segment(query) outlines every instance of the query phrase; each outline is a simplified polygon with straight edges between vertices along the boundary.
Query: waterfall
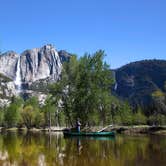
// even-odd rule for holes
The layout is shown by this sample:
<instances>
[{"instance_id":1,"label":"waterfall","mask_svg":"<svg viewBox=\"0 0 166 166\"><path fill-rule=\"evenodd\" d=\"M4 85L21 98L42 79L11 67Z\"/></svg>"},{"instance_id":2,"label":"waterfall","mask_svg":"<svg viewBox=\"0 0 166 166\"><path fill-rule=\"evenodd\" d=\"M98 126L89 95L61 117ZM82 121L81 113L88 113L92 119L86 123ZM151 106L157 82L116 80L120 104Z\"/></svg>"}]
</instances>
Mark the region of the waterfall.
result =
<instances>
[{"instance_id":1,"label":"waterfall","mask_svg":"<svg viewBox=\"0 0 166 166\"><path fill-rule=\"evenodd\" d=\"M20 57L19 55L17 63L16 73L15 82L16 88L19 92L21 89L21 77L20 64Z\"/></svg>"},{"instance_id":2,"label":"waterfall","mask_svg":"<svg viewBox=\"0 0 166 166\"><path fill-rule=\"evenodd\" d=\"M56 71L56 66L60 67L60 65L61 63L55 58L59 56L57 53L55 53L52 55L53 65L54 63L53 67L54 65L53 74L54 79L58 79L56 78L57 76L60 72L58 71ZM55 70L55 71L54 72L54 70Z\"/></svg>"},{"instance_id":3,"label":"waterfall","mask_svg":"<svg viewBox=\"0 0 166 166\"><path fill-rule=\"evenodd\" d=\"M114 88L114 89L116 92L118 85L116 81Z\"/></svg>"},{"instance_id":4,"label":"waterfall","mask_svg":"<svg viewBox=\"0 0 166 166\"><path fill-rule=\"evenodd\" d=\"M116 71L114 74L115 82L114 89L116 92L118 85L116 78Z\"/></svg>"}]
</instances>

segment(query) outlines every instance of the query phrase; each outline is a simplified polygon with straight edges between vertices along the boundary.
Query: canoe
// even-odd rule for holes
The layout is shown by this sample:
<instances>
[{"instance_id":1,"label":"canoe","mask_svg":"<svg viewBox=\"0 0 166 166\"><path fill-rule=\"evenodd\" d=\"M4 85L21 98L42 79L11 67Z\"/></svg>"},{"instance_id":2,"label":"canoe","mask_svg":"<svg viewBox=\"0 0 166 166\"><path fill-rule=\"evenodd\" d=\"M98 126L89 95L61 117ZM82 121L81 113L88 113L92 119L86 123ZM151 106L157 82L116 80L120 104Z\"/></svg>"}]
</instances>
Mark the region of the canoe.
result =
<instances>
[{"instance_id":1,"label":"canoe","mask_svg":"<svg viewBox=\"0 0 166 166\"><path fill-rule=\"evenodd\" d=\"M95 136L100 137L100 136L104 137L109 136L115 136L115 132L73 132L65 131L63 132L64 136L91 136L91 137Z\"/></svg>"}]
</instances>

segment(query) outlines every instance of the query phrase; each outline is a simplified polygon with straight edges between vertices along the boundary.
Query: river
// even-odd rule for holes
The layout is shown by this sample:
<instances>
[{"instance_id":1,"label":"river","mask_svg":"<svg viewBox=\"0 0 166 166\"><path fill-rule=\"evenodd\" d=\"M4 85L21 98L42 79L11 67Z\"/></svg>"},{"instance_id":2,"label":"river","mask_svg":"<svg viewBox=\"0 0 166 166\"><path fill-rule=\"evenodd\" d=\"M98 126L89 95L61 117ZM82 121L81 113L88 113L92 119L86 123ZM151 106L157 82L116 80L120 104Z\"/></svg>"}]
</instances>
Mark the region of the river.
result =
<instances>
[{"instance_id":1,"label":"river","mask_svg":"<svg viewBox=\"0 0 166 166\"><path fill-rule=\"evenodd\" d=\"M132 136L118 135L114 138L110 137L110 138L64 138L62 133L54 133L50 134L37 132L39 133L11 132L0 133L0 166L11 166L9 165L17 166L15 165L24 166L157 166L166 166L166 136L150 136L146 135L136 136Z\"/></svg>"}]
</instances>

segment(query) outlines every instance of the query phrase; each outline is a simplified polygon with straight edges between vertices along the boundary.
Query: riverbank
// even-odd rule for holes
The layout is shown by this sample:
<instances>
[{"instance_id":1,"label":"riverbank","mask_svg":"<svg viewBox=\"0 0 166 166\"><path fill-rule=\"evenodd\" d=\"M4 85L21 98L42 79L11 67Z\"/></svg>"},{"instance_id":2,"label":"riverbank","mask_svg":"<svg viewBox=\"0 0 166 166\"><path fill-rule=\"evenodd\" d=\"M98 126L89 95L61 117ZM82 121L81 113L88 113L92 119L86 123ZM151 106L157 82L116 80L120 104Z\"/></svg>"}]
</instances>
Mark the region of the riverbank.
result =
<instances>
[{"instance_id":1,"label":"riverbank","mask_svg":"<svg viewBox=\"0 0 166 166\"><path fill-rule=\"evenodd\" d=\"M162 135L166 135L166 126L152 126L144 125L141 125L137 126L115 126L107 128L105 131L116 131L117 133L130 135L135 134L149 134Z\"/></svg>"},{"instance_id":2,"label":"riverbank","mask_svg":"<svg viewBox=\"0 0 166 166\"><path fill-rule=\"evenodd\" d=\"M166 126L150 126L146 125L132 126L122 126L114 125L109 127L102 131L109 131L107 132L114 131L119 134L133 135L140 134L148 134L161 135L165 135L166 137ZM34 128L28 129L24 127L25 128L16 128L18 127L8 128L0 127L0 131L23 131L40 132L58 132L62 131L66 129L65 127L57 127L53 126L50 128ZM100 130L104 127L98 126L93 126L95 127L91 127L83 128L82 131L87 132L95 132Z\"/></svg>"},{"instance_id":3,"label":"riverbank","mask_svg":"<svg viewBox=\"0 0 166 166\"><path fill-rule=\"evenodd\" d=\"M17 128L19 127L14 127L10 128L0 127L0 132L5 131L24 131L39 132L43 132L41 131L46 132L50 132L48 131L53 132L57 132L61 131L61 132L66 128L64 127L54 127L54 126L50 128L34 128L28 129L25 127Z\"/></svg>"},{"instance_id":4,"label":"riverbank","mask_svg":"<svg viewBox=\"0 0 166 166\"><path fill-rule=\"evenodd\" d=\"M129 135L142 134L149 134L162 135L166 135L166 126L150 126L146 125L130 126L126 126L112 125L114 126L109 126L109 127L103 130L104 131L109 131L107 132L113 131L117 132L116 133ZM96 127L88 127L83 129L83 131L89 132L93 132L102 130L102 129L101 125L100 127L98 126L94 126Z\"/></svg>"}]
</instances>

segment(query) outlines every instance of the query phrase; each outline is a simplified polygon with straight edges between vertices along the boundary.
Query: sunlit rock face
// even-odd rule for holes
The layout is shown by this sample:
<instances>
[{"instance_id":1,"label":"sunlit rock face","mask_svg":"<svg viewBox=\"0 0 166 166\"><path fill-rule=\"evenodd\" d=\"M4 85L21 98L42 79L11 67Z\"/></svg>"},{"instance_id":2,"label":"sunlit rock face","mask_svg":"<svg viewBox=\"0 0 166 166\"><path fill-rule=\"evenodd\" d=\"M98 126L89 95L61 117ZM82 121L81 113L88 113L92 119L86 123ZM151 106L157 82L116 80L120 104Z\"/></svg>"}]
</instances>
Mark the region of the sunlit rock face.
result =
<instances>
[{"instance_id":1,"label":"sunlit rock face","mask_svg":"<svg viewBox=\"0 0 166 166\"><path fill-rule=\"evenodd\" d=\"M27 50L22 53L21 56L21 78L22 82L33 82L37 80L43 79L49 77L54 80L56 81L59 77L60 73L61 73L62 65L60 58L57 51L56 50L52 45L45 45L44 47L40 48L36 48L31 50Z\"/></svg>"},{"instance_id":2,"label":"sunlit rock face","mask_svg":"<svg viewBox=\"0 0 166 166\"><path fill-rule=\"evenodd\" d=\"M33 90L33 94L35 91L45 93L46 87L49 83L54 82L56 82L59 78L60 80L60 76L62 69L62 63L69 60L69 59L71 55L69 54L65 51L60 51L58 52L53 45L49 44L46 45L40 48L36 48L28 50L25 50L22 54L18 54L12 51L4 53L5 54L0 55L0 79L4 80L0 82L6 85L0 85L0 98L5 96L6 97L14 95L21 95L21 93L26 93L31 95ZM8 82L11 82L9 87ZM7 80L7 82L4 81Z\"/></svg>"},{"instance_id":3,"label":"sunlit rock face","mask_svg":"<svg viewBox=\"0 0 166 166\"><path fill-rule=\"evenodd\" d=\"M0 56L0 73L1 73L10 78L18 84L18 81L21 81L23 83L27 83L36 81L41 79L50 78L50 80L54 80L54 81L58 80L62 69L62 63L68 59L69 57L67 53L68 52L60 51L60 55L58 52L51 44L47 44L49 45L46 45L41 48L36 48L29 50L24 51L23 53L19 55L14 52L8 52ZM19 78L16 77L21 77Z\"/></svg>"},{"instance_id":4,"label":"sunlit rock face","mask_svg":"<svg viewBox=\"0 0 166 166\"><path fill-rule=\"evenodd\" d=\"M8 51L10 52L7 52L1 55L0 58L0 73L1 73L6 76L14 80L16 75L16 68L19 55L16 53L12 51Z\"/></svg>"}]
</instances>

